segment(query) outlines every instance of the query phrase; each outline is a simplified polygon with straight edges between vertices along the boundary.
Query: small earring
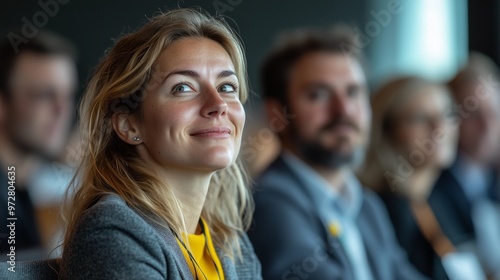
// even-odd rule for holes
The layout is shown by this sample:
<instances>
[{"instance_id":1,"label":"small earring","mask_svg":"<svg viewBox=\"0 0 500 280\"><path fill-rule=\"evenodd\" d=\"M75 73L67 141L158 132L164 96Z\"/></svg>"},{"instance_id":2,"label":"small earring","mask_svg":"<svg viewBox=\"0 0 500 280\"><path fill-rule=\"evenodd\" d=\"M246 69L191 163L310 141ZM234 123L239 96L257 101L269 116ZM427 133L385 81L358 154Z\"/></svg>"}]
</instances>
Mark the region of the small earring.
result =
<instances>
[{"instance_id":1,"label":"small earring","mask_svg":"<svg viewBox=\"0 0 500 280\"><path fill-rule=\"evenodd\" d=\"M133 137L132 141L133 140L134 141L138 141L141 139L138 137Z\"/></svg>"}]
</instances>

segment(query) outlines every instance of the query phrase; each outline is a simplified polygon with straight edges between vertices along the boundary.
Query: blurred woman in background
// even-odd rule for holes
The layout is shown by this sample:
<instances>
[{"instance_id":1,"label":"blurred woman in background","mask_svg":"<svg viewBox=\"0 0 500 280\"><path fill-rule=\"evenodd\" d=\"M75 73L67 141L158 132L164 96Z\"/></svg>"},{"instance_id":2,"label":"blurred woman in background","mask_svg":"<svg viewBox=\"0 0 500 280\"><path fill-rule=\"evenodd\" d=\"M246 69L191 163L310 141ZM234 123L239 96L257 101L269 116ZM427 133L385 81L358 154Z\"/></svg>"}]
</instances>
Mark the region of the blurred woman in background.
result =
<instances>
[{"instance_id":1,"label":"blurred woman in background","mask_svg":"<svg viewBox=\"0 0 500 280\"><path fill-rule=\"evenodd\" d=\"M245 115L242 104L247 98L247 79L243 49L237 36L224 21L190 9L178 9L155 17L142 28L118 40L97 67L81 103L80 114L83 159L74 182L78 188L68 218L69 223L63 244L64 248L60 275L64 279L260 279L260 265L246 236L245 230L249 225L253 207L245 174L237 158L239 152Z\"/></svg>"},{"instance_id":2,"label":"blurred woman in background","mask_svg":"<svg viewBox=\"0 0 500 280\"><path fill-rule=\"evenodd\" d=\"M452 111L452 97L445 87L418 77L400 77L384 85L375 93L372 101L373 117L371 141L364 166L360 172L360 178L364 185L375 189L380 195L386 205L395 228L400 243L408 252L410 261L423 273L434 279L445 279L446 274L440 259L455 250L442 231L427 203L427 199L442 169L450 165L455 157L458 121Z\"/></svg>"}]
</instances>

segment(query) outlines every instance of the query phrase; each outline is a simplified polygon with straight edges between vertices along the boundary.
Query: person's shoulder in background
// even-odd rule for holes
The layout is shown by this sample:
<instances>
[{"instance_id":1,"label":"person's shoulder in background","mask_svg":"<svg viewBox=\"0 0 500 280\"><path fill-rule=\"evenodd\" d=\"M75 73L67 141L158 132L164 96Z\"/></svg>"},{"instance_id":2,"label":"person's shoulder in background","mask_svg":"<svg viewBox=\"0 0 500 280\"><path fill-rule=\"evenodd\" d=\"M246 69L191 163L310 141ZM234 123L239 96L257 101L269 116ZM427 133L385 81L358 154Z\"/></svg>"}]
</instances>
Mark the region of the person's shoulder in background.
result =
<instances>
[{"instance_id":1,"label":"person's shoulder in background","mask_svg":"<svg viewBox=\"0 0 500 280\"><path fill-rule=\"evenodd\" d=\"M393 224L390 220L389 214L382 201L372 190L363 187L363 205L358 220L358 225L364 241L366 243L368 239L367 236L371 236L368 238L377 244L365 244L365 247L369 247L378 252L383 252L377 259L379 270L388 269L383 273L392 279L408 279L417 280L428 279L415 268L409 261L406 253L399 244L396 237ZM370 253L375 255L375 252Z\"/></svg>"}]
</instances>

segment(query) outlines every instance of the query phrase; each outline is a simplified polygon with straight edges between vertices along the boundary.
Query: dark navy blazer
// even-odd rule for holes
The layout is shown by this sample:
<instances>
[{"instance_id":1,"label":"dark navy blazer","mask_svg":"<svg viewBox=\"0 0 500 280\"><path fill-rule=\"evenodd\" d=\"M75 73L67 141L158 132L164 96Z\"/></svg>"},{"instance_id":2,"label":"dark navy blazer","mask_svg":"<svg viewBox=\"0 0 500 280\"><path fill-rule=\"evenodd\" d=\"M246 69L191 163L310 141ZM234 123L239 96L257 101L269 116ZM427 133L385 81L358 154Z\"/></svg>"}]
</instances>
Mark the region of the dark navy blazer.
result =
<instances>
[{"instance_id":1,"label":"dark navy blazer","mask_svg":"<svg viewBox=\"0 0 500 280\"><path fill-rule=\"evenodd\" d=\"M254 217L254 223L248 234L262 265L263 279L353 279L353 269L349 264L347 256L337 238L330 235L326 225L321 220L320 215L307 190L309 184L294 173L280 155L257 180L254 195L256 206ZM374 279L385 280L400 280L425 279L415 268L410 265L405 254L397 243L392 226L383 205L378 197L370 191L364 189L362 206L356 222L363 239L369 263Z\"/></svg>"}]
</instances>

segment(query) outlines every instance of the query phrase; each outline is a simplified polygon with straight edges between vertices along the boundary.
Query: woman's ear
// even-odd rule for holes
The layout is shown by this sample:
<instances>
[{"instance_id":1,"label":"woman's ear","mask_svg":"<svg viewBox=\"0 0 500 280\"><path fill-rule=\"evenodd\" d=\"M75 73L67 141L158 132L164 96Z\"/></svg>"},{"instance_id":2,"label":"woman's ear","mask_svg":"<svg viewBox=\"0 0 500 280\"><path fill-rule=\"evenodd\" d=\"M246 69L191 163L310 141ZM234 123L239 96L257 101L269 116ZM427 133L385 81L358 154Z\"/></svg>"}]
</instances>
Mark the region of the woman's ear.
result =
<instances>
[{"instance_id":1,"label":"woman's ear","mask_svg":"<svg viewBox=\"0 0 500 280\"><path fill-rule=\"evenodd\" d=\"M143 141L140 134L138 123L135 117L129 114L123 113L115 113L112 117L112 122L113 128L117 135L125 142L129 144L134 145L141 144Z\"/></svg>"}]
</instances>

